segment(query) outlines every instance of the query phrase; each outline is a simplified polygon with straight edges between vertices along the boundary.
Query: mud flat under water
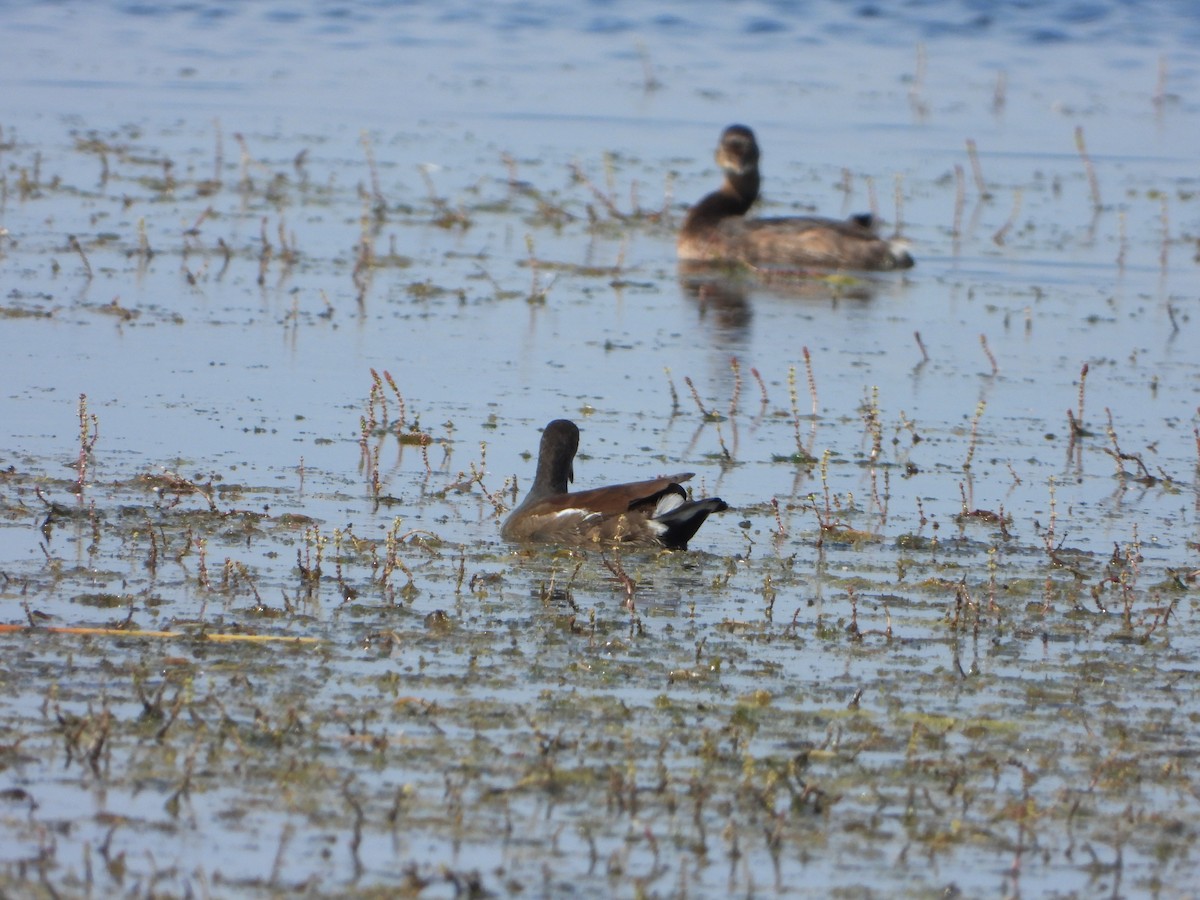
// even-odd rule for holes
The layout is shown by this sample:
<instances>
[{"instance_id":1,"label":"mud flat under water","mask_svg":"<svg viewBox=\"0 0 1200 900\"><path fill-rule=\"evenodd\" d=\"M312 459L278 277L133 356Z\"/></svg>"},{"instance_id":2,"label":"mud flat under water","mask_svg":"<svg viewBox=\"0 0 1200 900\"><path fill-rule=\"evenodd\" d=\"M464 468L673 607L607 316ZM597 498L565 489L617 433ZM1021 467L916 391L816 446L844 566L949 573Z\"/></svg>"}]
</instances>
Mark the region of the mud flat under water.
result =
<instances>
[{"instance_id":1,"label":"mud flat under water","mask_svg":"<svg viewBox=\"0 0 1200 900\"><path fill-rule=\"evenodd\" d=\"M0 57L0 275L0 432L0 889L19 895L454 894L618 896L1189 895L1196 865L1200 402L1197 346L1198 22L1191 11L1052 4L988 18L944 2L899 15L866 7L620 4L589 6L346 6L335 13L286 5L37 7L0 13L17 49ZM729 121L751 123L765 148L766 213L876 211L914 246L915 270L881 277L679 273L671 237L686 204L716 184L710 151ZM687 554L531 552L500 544L497 524L530 480L540 426L560 415L582 424L579 487L684 469L734 508L706 524Z\"/></svg>"}]
</instances>

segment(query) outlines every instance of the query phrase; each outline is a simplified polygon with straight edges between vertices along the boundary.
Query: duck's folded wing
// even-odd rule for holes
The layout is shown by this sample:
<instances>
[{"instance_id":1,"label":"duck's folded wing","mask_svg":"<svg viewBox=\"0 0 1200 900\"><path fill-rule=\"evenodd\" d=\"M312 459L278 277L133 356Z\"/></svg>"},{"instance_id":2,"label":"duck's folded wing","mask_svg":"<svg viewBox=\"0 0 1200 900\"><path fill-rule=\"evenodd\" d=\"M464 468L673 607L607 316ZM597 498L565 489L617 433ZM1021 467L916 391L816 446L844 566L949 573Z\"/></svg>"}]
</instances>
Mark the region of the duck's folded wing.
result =
<instances>
[{"instance_id":1,"label":"duck's folded wing","mask_svg":"<svg viewBox=\"0 0 1200 900\"><path fill-rule=\"evenodd\" d=\"M686 497L686 493L679 485L693 477L693 473L681 473L643 481L609 486L576 492L549 499L606 515L618 515L634 509L654 506L665 493L676 493Z\"/></svg>"},{"instance_id":2,"label":"duck's folded wing","mask_svg":"<svg viewBox=\"0 0 1200 900\"><path fill-rule=\"evenodd\" d=\"M837 220L814 217L788 217L790 218L726 219L719 224L718 233L729 257L754 265L786 265L865 270L881 270L910 267L913 261L901 242L883 239L877 234L868 219Z\"/></svg>"}]
</instances>

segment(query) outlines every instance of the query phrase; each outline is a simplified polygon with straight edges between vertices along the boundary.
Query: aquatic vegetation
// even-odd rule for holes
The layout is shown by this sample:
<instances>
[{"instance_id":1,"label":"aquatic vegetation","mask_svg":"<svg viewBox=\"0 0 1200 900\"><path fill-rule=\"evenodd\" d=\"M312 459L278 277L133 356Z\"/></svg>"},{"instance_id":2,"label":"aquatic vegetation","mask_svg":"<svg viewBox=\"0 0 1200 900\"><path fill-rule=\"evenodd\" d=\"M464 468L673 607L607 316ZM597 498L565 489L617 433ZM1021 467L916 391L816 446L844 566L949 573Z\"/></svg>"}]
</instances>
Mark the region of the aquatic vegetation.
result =
<instances>
[{"instance_id":1,"label":"aquatic vegetation","mask_svg":"<svg viewBox=\"0 0 1200 900\"><path fill-rule=\"evenodd\" d=\"M675 183L708 176L671 120L647 147L605 126L555 139L510 128L513 144L426 122L363 132L361 123L303 133L206 121L0 134L6 441L0 461L0 835L0 892L25 895L176 894L726 896L821 890L831 894L1160 893L1190 889L1196 836L1197 503L1200 451L1192 330L1188 218L1200 193L1163 158L1113 161L1107 111L1067 119L1051 150L1013 153L998 130L958 109L1010 114L1039 95L989 70L984 87L941 83L921 50L912 80L859 102L938 126L954 146L918 127L880 167L821 157L777 178L877 210L876 184L895 184L893 224L923 244L921 274L905 279L721 271L699 283L674 268ZM597 482L626 478L630 459L697 471L695 493L731 503L699 553L510 548L497 539L542 422L564 414L580 421ZM636 93L670 98L676 70L640 54ZM1191 122L1160 85L1146 107Z\"/></svg>"}]
</instances>

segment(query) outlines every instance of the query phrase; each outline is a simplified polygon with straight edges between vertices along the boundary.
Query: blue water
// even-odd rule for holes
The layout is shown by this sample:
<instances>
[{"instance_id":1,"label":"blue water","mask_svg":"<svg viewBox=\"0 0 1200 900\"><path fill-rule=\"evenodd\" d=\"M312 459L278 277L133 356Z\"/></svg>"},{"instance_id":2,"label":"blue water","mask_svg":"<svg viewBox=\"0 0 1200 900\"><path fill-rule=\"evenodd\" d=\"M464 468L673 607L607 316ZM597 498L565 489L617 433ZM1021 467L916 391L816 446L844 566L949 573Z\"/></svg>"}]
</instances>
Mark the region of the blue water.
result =
<instances>
[{"instance_id":1,"label":"blue water","mask_svg":"<svg viewBox=\"0 0 1200 900\"><path fill-rule=\"evenodd\" d=\"M883 538L876 552L832 551L837 572L897 569L896 537L917 531L918 508L949 535L963 503L1011 514L1019 547L1038 552L1052 511L1073 522L1068 545L1101 557L1140 539L1147 583L1195 568L1200 521L1195 489L1200 376L1196 236L1200 231L1200 5L1192 3L777 2L0 4L1 306L17 314L0 320L0 466L70 477L81 392L101 422L92 489L163 469L279 490L263 503L378 538L397 514L455 544L504 557L491 508L481 498L435 495L485 452L488 487L528 483L540 425L566 414L584 425L579 487L685 467L739 511L707 524L696 544L721 558L769 553L777 499L792 535L779 551L812 568L814 517L801 507L820 479L774 460L794 450L787 372L799 371L801 413L810 409L801 348L811 351L820 416L803 424L812 451L833 453L829 489ZM734 120L753 125L764 148L765 212L876 210L912 242L917 268L838 292L825 286L740 283L698 296L677 276L671 227L687 204L717 183L711 154L721 128ZM452 450L431 479L415 449L384 446L384 490L401 501L381 515L368 496L357 441L372 369L391 371L419 421ZM963 850L935 873L839 870L837 858L788 869L798 883L925 890L954 880L969 893L994 892L1008 863ZM12 514L0 529L0 570L18 577L45 565L35 498L2 492ZM412 264L378 270L360 299L351 275L373 175L389 210L376 249L394 248ZM889 521L873 518L863 407L878 396L891 489ZM1111 650L1094 635L1033 661L1003 645L989 664L1019 686L1069 654ZM225 872L260 877L270 869L275 838L244 848L236 827L213 836ZM1026 890L1088 891L1096 882L1060 854L1025 871ZM1114 478L1105 411L1122 446L1172 480L1146 489ZM942 627L935 613L897 623L912 646L893 666L925 677L938 666L918 643ZM767 649L792 688L830 678L826 656ZM282 225L301 252L291 271L274 262L258 284L263 221L273 243ZM726 412L736 383L731 357L740 361L741 407L720 430L702 422L682 380L689 376L708 407ZM42 800L47 820L106 802L62 783ZM1083 363L1089 363L1085 419L1093 435L1070 451L1065 437ZM244 554L266 584L288 581L295 549L286 541L270 559ZM624 212L666 210L668 222L610 220L573 165ZM101 585L146 578L122 547L94 576ZM469 210L469 229L438 228L426 178L448 207ZM536 591L515 563L498 593L516 609ZM988 534L961 550L964 573L986 578ZM558 225L508 183L512 175L566 211ZM529 239L539 260L546 303L529 305ZM125 149L105 161L75 145L93 133ZM162 840L184 870L202 864L202 848ZM1075 139L1081 128L1101 192L1098 212ZM111 808L154 818L148 799L113 794ZM1175 639L1185 669L1199 644L1189 619ZM629 684L626 700L650 709L662 685ZM960 698L910 697L926 713L952 713ZM83 531L49 548L85 564ZM699 613L711 626L748 615L733 604ZM38 606L65 618L80 611L51 591ZM157 255L145 265L129 255L142 228ZM183 590L163 615L194 616L195 598ZM20 595L6 588L3 621L23 621ZM987 193L981 197L965 147L975 141ZM1130 872L1155 871L1151 854L1129 850ZM82 240L95 276L88 281L67 236ZM725 879L708 874L691 893L720 895ZM755 676L728 672L730 691L756 690ZM23 198L19 184L37 168L45 190ZM157 190L167 160L186 188ZM216 173L225 187L210 197L193 184ZM750 367L761 371L770 399L761 410ZM963 468L978 413L979 448L969 472ZM847 679L877 665L867 658L844 663ZM1195 715L1195 695L1180 689L1180 715ZM218 238L235 250L223 273ZM242 176L256 184L246 200L235 189ZM33 715L42 697L12 699ZM202 825L217 818L197 800ZM722 443L737 465L719 465ZM137 318L114 317L113 300ZM460 661L438 660L448 678Z\"/></svg>"}]
</instances>

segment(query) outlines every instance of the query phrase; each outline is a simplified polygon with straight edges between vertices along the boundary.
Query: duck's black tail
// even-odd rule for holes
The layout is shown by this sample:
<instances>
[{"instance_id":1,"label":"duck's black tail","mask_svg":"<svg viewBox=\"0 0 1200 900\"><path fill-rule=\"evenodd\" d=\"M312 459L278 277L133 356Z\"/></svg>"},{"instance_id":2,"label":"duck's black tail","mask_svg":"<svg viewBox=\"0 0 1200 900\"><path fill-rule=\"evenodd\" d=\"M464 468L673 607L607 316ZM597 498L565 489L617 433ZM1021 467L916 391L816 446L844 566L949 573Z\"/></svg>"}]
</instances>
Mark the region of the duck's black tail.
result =
<instances>
[{"instance_id":1,"label":"duck's black tail","mask_svg":"<svg viewBox=\"0 0 1200 900\"><path fill-rule=\"evenodd\" d=\"M710 514L726 510L729 506L720 498L711 498L694 501L680 500L677 496L672 494L660 501L659 510L652 521L666 527L658 538L665 548L677 550L686 550L689 541L696 533ZM664 511L663 507L672 499L676 502Z\"/></svg>"}]
</instances>

